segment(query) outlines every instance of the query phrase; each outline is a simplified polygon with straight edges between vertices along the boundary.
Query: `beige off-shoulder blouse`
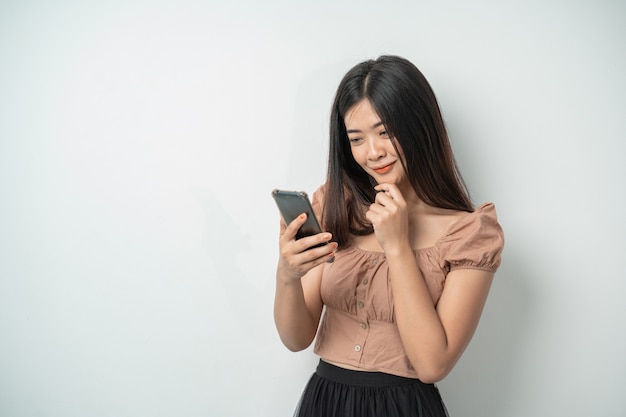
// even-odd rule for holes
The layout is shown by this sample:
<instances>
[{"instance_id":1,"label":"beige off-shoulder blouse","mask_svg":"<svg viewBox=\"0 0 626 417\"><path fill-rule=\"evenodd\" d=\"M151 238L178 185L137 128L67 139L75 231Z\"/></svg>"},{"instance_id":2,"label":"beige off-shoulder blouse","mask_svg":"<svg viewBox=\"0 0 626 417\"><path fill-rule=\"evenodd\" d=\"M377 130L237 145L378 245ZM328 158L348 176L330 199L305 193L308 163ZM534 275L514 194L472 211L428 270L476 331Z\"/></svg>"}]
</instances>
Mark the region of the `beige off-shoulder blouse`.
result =
<instances>
[{"instance_id":1,"label":"beige off-shoulder blouse","mask_svg":"<svg viewBox=\"0 0 626 417\"><path fill-rule=\"evenodd\" d=\"M325 309L316 338L314 352L323 359L337 363L342 363L373 371L377 371L412 378L418 378L402 345L395 318L393 298L388 275L388 265L384 253L370 252L352 246L336 252L335 262L325 265L321 285L321 295ZM415 257L430 294L433 304L436 305L443 291L447 274L454 269L469 268L495 272L500 265L504 239L502 230L498 222L495 208L492 203L485 203L452 224L434 246L414 251ZM314 208L320 208L319 196L317 191L313 197Z\"/></svg>"}]
</instances>

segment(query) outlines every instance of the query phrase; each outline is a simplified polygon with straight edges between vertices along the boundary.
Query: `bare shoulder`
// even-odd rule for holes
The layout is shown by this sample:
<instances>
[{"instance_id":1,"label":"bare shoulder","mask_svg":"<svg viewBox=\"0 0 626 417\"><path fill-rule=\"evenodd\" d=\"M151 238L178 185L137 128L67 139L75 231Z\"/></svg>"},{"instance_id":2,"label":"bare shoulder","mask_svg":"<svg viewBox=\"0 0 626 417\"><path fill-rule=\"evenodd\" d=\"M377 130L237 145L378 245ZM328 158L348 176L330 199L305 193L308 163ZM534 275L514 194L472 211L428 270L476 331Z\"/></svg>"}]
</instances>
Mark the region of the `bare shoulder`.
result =
<instances>
[{"instance_id":1,"label":"bare shoulder","mask_svg":"<svg viewBox=\"0 0 626 417\"><path fill-rule=\"evenodd\" d=\"M410 229L410 244L413 250L418 250L435 246L440 239L444 236L453 225L464 217L471 214L469 212L439 208L428 206L410 211L409 227ZM374 233L362 236L352 235L352 245L362 250L370 252L384 252L378 242Z\"/></svg>"},{"instance_id":2,"label":"bare shoulder","mask_svg":"<svg viewBox=\"0 0 626 417\"><path fill-rule=\"evenodd\" d=\"M450 228L454 224L471 213L464 211L446 209L429 206L424 206L417 209L412 213L410 222L412 247L418 249L434 246L445 234Z\"/></svg>"}]
</instances>

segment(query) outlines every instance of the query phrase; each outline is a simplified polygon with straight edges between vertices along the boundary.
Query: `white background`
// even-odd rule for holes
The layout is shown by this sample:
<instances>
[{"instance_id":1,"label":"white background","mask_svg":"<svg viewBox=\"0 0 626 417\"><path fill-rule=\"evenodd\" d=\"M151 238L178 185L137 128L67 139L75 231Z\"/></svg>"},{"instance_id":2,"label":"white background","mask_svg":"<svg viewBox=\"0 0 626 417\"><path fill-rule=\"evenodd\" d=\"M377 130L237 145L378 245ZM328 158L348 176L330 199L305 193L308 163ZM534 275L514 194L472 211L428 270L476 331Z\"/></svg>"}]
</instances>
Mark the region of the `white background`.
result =
<instances>
[{"instance_id":1,"label":"white background","mask_svg":"<svg viewBox=\"0 0 626 417\"><path fill-rule=\"evenodd\" d=\"M2 1L0 13L0 416L290 416L316 361L312 352L290 353L281 344L273 327L272 310L279 216L269 193L275 187L313 191L325 178L329 106L341 76L357 62L386 53L405 55L424 72L438 95L460 165L476 202L495 201L508 242L480 327L463 359L439 386L452 416L626 416L626 283L625 163L626 115L626 5L619 1L432 2L418 1L196 1L184 0L91 2L62 0L54 2Z\"/></svg>"}]
</instances>

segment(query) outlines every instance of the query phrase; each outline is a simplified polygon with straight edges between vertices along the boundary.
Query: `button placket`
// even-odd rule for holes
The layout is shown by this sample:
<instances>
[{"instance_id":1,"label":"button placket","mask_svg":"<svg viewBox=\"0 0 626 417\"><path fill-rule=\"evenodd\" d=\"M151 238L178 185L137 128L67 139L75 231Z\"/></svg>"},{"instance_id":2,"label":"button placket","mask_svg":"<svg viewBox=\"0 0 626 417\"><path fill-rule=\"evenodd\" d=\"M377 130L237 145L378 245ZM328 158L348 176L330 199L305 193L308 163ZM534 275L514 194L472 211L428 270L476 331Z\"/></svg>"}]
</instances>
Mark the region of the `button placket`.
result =
<instances>
[{"instance_id":1,"label":"button placket","mask_svg":"<svg viewBox=\"0 0 626 417\"><path fill-rule=\"evenodd\" d=\"M363 353L363 350L369 334L369 318L367 304L366 300L370 299L369 295L371 280L379 264L379 259L375 258L368 262L369 263L364 275L356 289L356 314L358 321L357 325L359 326L358 331L356 331L353 346L352 355L356 360L360 361Z\"/></svg>"},{"instance_id":2,"label":"button placket","mask_svg":"<svg viewBox=\"0 0 626 417\"><path fill-rule=\"evenodd\" d=\"M360 362L362 355L363 351L363 347L366 341L368 332L367 327L363 327L363 324L367 322L367 311L366 306L364 301L358 300L356 304L357 304L357 308L356 315L358 320L356 326L359 326L357 331L354 333L354 337L352 354L356 360ZM358 297L364 299L366 293L361 288L361 291L357 291Z\"/></svg>"}]
</instances>

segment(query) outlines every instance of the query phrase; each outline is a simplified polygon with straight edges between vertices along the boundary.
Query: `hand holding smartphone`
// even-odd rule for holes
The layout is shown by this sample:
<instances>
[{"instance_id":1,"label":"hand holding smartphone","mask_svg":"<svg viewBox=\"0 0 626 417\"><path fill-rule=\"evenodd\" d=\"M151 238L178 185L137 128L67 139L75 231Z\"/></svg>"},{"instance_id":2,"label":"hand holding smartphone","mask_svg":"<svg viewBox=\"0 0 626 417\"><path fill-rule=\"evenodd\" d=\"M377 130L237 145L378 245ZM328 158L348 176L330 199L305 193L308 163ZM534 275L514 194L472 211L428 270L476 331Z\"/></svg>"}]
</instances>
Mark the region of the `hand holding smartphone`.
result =
<instances>
[{"instance_id":1,"label":"hand holding smartphone","mask_svg":"<svg viewBox=\"0 0 626 417\"><path fill-rule=\"evenodd\" d=\"M314 212L307 193L302 191L289 191L274 189L272 195L277 205L283 219L287 225L297 218L301 213L306 213L307 217L305 222L296 234L296 239L315 235L323 232L319 222ZM327 244L327 242L312 247L318 247Z\"/></svg>"}]
</instances>

